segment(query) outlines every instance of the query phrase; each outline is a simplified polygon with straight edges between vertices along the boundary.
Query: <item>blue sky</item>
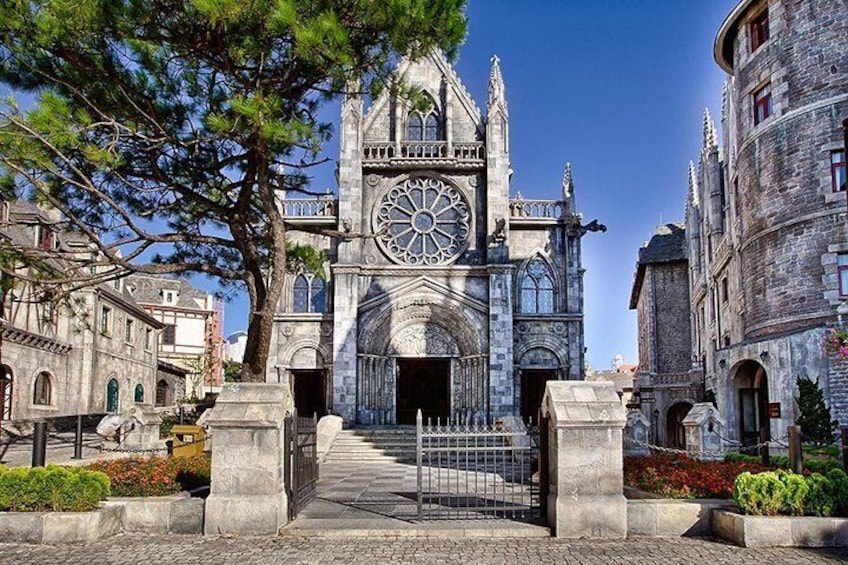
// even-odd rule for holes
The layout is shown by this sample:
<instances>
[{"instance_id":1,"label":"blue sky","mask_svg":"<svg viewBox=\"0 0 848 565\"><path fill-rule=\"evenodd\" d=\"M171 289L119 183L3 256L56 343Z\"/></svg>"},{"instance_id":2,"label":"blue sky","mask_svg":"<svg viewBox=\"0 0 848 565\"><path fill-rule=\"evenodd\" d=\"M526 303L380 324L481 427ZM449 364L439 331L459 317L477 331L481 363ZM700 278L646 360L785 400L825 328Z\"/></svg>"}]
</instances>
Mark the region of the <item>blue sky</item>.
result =
<instances>
[{"instance_id":1,"label":"blue sky","mask_svg":"<svg viewBox=\"0 0 848 565\"><path fill-rule=\"evenodd\" d=\"M689 159L697 161L702 139L702 115L707 106L715 117L720 116L720 93L724 75L712 58L712 45L719 26L737 0L534 0L469 0L469 35L455 66L464 83L480 106L484 108L491 55L497 54L501 59L510 113L511 156L514 172L512 191L520 190L524 198L559 198L564 162L573 162L577 204L587 221L596 218L610 228L605 234L588 234L583 241L583 259L585 270L585 312L587 357L595 368L608 367L617 352L633 363L637 361L636 313L627 309L638 250L660 222L682 221L687 188ZM247 305L241 299L227 306L225 326L227 333L245 327ZM331 172L321 170L315 177L314 188L334 187ZM338 150L336 140L327 146L327 154L335 159Z\"/></svg>"}]
</instances>

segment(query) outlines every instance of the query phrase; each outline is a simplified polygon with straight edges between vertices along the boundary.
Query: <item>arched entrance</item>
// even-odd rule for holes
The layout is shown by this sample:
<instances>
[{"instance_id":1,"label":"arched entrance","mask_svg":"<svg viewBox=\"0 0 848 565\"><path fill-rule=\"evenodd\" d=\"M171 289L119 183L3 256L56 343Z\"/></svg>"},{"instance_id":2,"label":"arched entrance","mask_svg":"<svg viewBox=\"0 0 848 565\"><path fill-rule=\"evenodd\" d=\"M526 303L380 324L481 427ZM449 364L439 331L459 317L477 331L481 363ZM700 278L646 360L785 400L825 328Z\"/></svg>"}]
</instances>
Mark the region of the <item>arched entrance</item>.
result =
<instances>
[{"instance_id":1,"label":"arched entrance","mask_svg":"<svg viewBox=\"0 0 848 565\"><path fill-rule=\"evenodd\" d=\"M680 402L673 405L668 409L666 417L666 439L667 447L678 449L685 449L685 431L682 422L692 407L690 403Z\"/></svg>"},{"instance_id":2,"label":"arched entrance","mask_svg":"<svg viewBox=\"0 0 848 565\"><path fill-rule=\"evenodd\" d=\"M167 406L169 403L169 388L168 382L164 379L160 379L157 383L156 387L155 396L155 406L160 407Z\"/></svg>"},{"instance_id":3,"label":"arched entrance","mask_svg":"<svg viewBox=\"0 0 848 565\"><path fill-rule=\"evenodd\" d=\"M328 377L328 371L325 367L325 357L316 344L302 346L292 354L289 363L291 379L291 383L295 406L299 415L304 416L316 415L320 418L328 413L327 383Z\"/></svg>"},{"instance_id":4,"label":"arched entrance","mask_svg":"<svg viewBox=\"0 0 848 565\"><path fill-rule=\"evenodd\" d=\"M561 361L553 350L540 346L528 349L519 359L518 370L518 382L515 387L520 395L520 415L526 420L531 418L537 420L547 381L558 379L561 366Z\"/></svg>"},{"instance_id":5,"label":"arched entrance","mask_svg":"<svg viewBox=\"0 0 848 565\"><path fill-rule=\"evenodd\" d=\"M768 384L766 371L762 365L752 360L746 360L739 365L734 378L735 387L738 391L738 402L737 406L739 439L743 446L752 446L769 438L768 399Z\"/></svg>"},{"instance_id":6,"label":"arched entrance","mask_svg":"<svg viewBox=\"0 0 848 565\"><path fill-rule=\"evenodd\" d=\"M0 403L0 421L6 421L11 420L12 410L13 382L13 373L11 367L3 364L0 368Z\"/></svg>"}]
</instances>

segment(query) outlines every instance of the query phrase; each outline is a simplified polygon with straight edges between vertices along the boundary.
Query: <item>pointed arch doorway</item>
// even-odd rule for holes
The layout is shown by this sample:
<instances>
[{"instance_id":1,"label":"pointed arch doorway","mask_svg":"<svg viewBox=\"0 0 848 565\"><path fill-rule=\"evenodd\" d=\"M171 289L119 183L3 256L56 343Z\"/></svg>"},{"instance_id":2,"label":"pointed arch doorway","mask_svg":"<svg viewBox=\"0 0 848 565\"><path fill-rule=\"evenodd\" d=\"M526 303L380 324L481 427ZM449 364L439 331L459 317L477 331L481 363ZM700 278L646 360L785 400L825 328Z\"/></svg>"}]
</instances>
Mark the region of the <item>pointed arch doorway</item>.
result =
<instances>
[{"instance_id":1,"label":"pointed arch doorway","mask_svg":"<svg viewBox=\"0 0 848 565\"><path fill-rule=\"evenodd\" d=\"M769 437L770 433L770 425L768 413L768 381L765 369L760 363L752 360L745 360L737 367L734 383L738 391L738 427L739 439L743 446L748 447L753 446Z\"/></svg>"}]
</instances>

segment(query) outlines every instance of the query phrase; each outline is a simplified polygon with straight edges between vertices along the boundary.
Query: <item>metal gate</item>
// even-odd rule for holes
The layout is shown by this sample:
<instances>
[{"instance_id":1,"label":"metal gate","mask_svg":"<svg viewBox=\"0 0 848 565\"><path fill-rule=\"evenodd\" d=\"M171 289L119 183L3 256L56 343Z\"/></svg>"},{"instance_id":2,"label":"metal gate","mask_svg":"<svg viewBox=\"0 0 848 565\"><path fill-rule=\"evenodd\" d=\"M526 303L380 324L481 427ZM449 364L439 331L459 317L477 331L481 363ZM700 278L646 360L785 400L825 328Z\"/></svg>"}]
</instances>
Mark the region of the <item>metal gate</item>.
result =
<instances>
[{"instance_id":1,"label":"metal gate","mask_svg":"<svg viewBox=\"0 0 848 565\"><path fill-rule=\"evenodd\" d=\"M310 417L298 417L295 409L293 415L286 417L284 429L284 444L286 448L285 465L286 486L289 503L289 520L294 519L300 510L306 507L315 498L316 486L319 475L319 469L317 453L317 414Z\"/></svg>"},{"instance_id":2,"label":"metal gate","mask_svg":"<svg viewBox=\"0 0 848 565\"><path fill-rule=\"evenodd\" d=\"M490 424L477 421L424 423L419 410L417 419L417 514L419 519L464 519L503 518L524 521L533 521L546 517L542 511L540 486L547 467L545 450L539 450L539 426L498 420Z\"/></svg>"}]
</instances>

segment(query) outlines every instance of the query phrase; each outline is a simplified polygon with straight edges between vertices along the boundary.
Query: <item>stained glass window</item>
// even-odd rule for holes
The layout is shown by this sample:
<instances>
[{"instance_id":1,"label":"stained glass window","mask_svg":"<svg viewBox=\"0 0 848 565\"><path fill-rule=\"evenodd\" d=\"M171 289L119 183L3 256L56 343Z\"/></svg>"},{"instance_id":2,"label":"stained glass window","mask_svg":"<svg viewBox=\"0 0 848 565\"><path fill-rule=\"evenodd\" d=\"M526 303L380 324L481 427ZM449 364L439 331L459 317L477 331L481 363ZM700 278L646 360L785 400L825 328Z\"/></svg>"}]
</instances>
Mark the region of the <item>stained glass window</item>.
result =
<instances>
[{"instance_id":1,"label":"stained glass window","mask_svg":"<svg viewBox=\"0 0 848 565\"><path fill-rule=\"evenodd\" d=\"M540 259L534 259L528 264L521 282L521 297L520 312L525 313L554 313L554 289L553 278L547 265Z\"/></svg>"}]
</instances>

